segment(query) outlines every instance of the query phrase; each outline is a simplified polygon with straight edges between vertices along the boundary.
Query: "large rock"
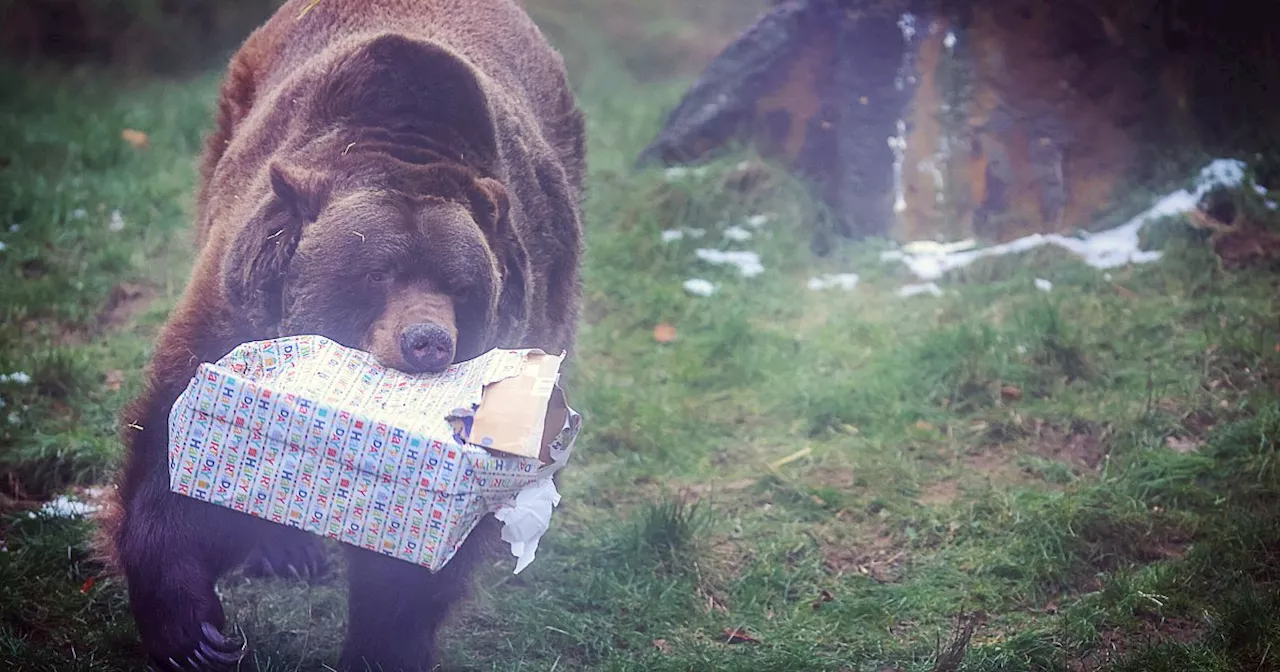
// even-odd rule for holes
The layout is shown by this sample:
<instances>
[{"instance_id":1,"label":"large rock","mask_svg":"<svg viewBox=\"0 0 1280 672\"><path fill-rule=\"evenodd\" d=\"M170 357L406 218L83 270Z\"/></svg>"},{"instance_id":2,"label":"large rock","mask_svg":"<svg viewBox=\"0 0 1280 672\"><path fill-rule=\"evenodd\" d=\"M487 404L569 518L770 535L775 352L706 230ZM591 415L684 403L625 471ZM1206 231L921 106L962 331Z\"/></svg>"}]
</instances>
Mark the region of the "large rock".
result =
<instances>
[{"instance_id":1,"label":"large rock","mask_svg":"<svg viewBox=\"0 0 1280 672\"><path fill-rule=\"evenodd\" d=\"M1204 1L1139 5L1103 1L989 0L967 3L944 0L793 0L776 5L713 61L675 109L640 161L672 164L702 161L744 139L804 177L832 212L836 230L849 236L886 235L900 240L981 238L1000 242L1035 232L1066 232L1095 226L1119 189L1153 176L1151 156L1168 155L1167 146L1239 147L1239 127L1271 123L1255 111L1277 103L1277 62L1267 56L1280 32L1280 23L1257 13L1280 13L1276 8L1232 10ZM1251 59L1258 79L1244 77Z\"/></svg>"}]
</instances>

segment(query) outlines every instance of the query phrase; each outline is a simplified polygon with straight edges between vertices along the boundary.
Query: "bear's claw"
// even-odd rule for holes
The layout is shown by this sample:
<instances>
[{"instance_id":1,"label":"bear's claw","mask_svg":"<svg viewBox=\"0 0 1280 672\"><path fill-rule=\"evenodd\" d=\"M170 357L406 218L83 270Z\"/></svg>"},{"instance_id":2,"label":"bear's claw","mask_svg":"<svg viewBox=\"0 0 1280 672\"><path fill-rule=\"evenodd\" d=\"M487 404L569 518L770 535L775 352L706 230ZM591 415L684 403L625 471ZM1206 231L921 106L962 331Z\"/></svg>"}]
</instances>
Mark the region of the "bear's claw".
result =
<instances>
[{"instance_id":1,"label":"bear's claw","mask_svg":"<svg viewBox=\"0 0 1280 672\"><path fill-rule=\"evenodd\" d=\"M298 580L313 583L324 577L328 569L328 560L324 548L317 539L306 533L295 533L302 536L287 536L256 547L245 562L244 570L245 575L256 578L274 577Z\"/></svg>"},{"instance_id":2,"label":"bear's claw","mask_svg":"<svg viewBox=\"0 0 1280 672\"><path fill-rule=\"evenodd\" d=\"M246 652L247 640L243 640L238 644L232 639L225 636L212 624L206 622L201 624L201 631L204 637L193 653L180 662L173 657L169 657L164 672L228 672L236 669Z\"/></svg>"}]
</instances>

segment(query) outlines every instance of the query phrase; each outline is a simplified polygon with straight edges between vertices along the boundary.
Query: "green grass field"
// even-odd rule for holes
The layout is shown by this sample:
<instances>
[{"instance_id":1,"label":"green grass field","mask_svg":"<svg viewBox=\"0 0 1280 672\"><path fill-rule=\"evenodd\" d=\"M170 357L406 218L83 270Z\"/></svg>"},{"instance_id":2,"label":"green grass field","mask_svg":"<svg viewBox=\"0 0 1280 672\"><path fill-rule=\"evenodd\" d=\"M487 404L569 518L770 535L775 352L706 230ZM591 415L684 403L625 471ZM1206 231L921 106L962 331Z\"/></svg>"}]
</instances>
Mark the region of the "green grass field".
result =
<instances>
[{"instance_id":1,"label":"green grass field","mask_svg":"<svg viewBox=\"0 0 1280 672\"><path fill-rule=\"evenodd\" d=\"M1223 270L1206 243L1178 220L1159 223L1163 261L1102 273L1051 249L990 261L946 278L944 296L897 297L906 269L880 261L877 242L845 243L820 260L809 252L815 210L788 176L742 153L676 180L629 168L689 79L646 61L644 44L669 44L683 29L672 20L635 29L630 41L586 28L589 10L564 4L535 14L563 50L591 121L585 318L566 390L588 423L562 487L564 498L533 566L515 577L508 557L485 567L443 638L445 662L454 670L738 670L763 671L1280 670L1280 315L1276 274ZM40 71L0 66L0 375L0 670L105 672L143 668L121 581L106 575L88 545L92 521L34 513L44 500L103 484L119 457L113 414L138 387L154 334L187 278L195 155L210 118L218 72L192 79L124 83L103 72ZM345 615L341 577L316 587L231 576L221 586L229 613L254 646L242 670L321 670L336 661ZM757 250L766 270L752 279L696 260L693 250L704 245ZM855 290L809 291L811 275L851 271L863 276ZM754 215L769 215L748 243L727 243L722 232ZM719 285L711 297L690 296L680 284L696 276ZM662 242L663 229L704 228L705 238ZM151 147L139 152L120 138L125 127L147 132ZM676 340L660 344L653 328L674 325ZM1036 277L1053 281L1050 293L1035 288Z\"/></svg>"}]
</instances>

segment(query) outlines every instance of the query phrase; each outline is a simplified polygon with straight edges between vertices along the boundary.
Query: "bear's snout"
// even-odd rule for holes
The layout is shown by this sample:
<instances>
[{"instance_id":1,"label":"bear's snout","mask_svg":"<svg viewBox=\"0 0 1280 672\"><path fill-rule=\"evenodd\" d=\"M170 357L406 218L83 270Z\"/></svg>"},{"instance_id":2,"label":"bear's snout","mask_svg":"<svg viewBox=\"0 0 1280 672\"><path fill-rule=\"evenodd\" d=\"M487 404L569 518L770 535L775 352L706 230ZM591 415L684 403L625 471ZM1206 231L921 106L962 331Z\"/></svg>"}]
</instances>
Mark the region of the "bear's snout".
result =
<instances>
[{"instance_id":1,"label":"bear's snout","mask_svg":"<svg viewBox=\"0 0 1280 672\"><path fill-rule=\"evenodd\" d=\"M448 331L440 326L430 323L421 323L408 326L401 334L401 344L402 354L407 367L416 373L437 373L445 369L452 362L455 352L454 340Z\"/></svg>"}]
</instances>

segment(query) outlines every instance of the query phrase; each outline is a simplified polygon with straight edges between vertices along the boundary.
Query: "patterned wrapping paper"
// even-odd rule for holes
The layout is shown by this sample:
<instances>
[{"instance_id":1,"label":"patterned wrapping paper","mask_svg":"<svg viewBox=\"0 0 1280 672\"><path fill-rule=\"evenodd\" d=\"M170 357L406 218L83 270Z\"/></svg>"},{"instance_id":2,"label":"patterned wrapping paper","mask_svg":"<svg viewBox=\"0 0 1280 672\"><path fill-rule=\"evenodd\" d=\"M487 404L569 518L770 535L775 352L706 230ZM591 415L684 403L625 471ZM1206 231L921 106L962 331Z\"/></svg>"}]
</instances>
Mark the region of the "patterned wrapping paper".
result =
<instances>
[{"instance_id":1,"label":"patterned wrapping paper","mask_svg":"<svg viewBox=\"0 0 1280 672\"><path fill-rule=\"evenodd\" d=\"M174 492L275 522L419 564L436 571L445 565L485 514L516 506L517 494L546 491L552 473L567 463L582 418L570 409L564 426L551 445L552 464L460 444L446 418L454 408L475 408L480 404L484 385L518 375L530 350L495 350L431 376L410 375L378 365L371 355L314 335L245 343L214 364L202 364L186 390L179 396L169 417L170 489ZM559 502L552 483L549 493Z\"/></svg>"}]
</instances>

